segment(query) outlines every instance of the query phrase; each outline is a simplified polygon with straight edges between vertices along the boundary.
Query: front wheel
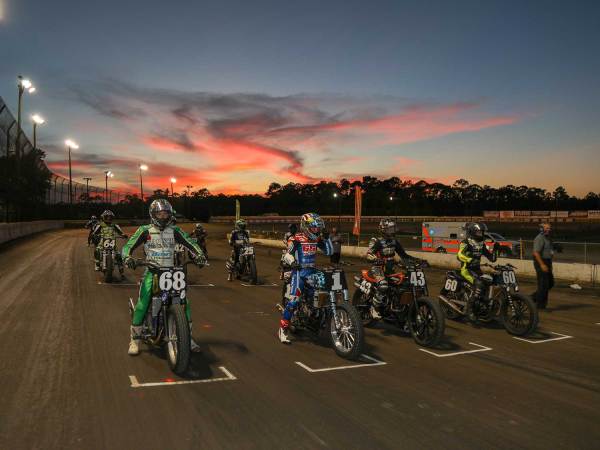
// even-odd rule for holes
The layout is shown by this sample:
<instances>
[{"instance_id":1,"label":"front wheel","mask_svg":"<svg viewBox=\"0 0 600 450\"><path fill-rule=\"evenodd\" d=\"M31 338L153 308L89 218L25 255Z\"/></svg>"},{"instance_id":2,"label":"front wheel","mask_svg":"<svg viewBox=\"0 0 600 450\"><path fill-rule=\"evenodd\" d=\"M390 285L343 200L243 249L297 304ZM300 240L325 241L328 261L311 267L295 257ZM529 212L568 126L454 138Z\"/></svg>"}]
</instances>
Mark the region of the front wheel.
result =
<instances>
[{"instance_id":1,"label":"front wheel","mask_svg":"<svg viewBox=\"0 0 600 450\"><path fill-rule=\"evenodd\" d=\"M111 254L107 254L105 257L106 259L106 263L104 273L104 280L107 284L112 282L113 274L113 258Z\"/></svg>"},{"instance_id":2,"label":"front wheel","mask_svg":"<svg viewBox=\"0 0 600 450\"><path fill-rule=\"evenodd\" d=\"M511 294L509 298L506 292L505 297L502 303L501 315L505 329L510 335L523 336L528 335L534 332L537 328L539 318L537 309L531 297L518 293Z\"/></svg>"},{"instance_id":3,"label":"front wheel","mask_svg":"<svg viewBox=\"0 0 600 450\"><path fill-rule=\"evenodd\" d=\"M167 333L166 337L167 341L167 353L169 365L172 371L176 374L181 375L185 373L189 365L191 353L189 324L187 318L184 305L171 305L167 311Z\"/></svg>"},{"instance_id":4,"label":"front wheel","mask_svg":"<svg viewBox=\"0 0 600 450\"><path fill-rule=\"evenodd\" d=\"M249 274L251 284L256 285L258 281L257 274L256 262L254 258L250 258L248 262Z\"/></svg>"},{"instance_id":5,"label":"front wheel","mask_svg":"<svg viewBox=\"0 0 600 450\"><path fill-rule=\"evenodd\" d=\"M426 347L436 346L444 335L445 327L445 317L441 307L438 301L429 297L422 297L416 300L416 305L412 303L409 313L409 329L413 338L417 344Z\"/></svg>"},{"instance_id":6,"label":"front wheel","mask_svg":"<svg viewBox=\"0 0 600 450\"><path fill-rule=\"evenodd\" d=\"M361 290L357 288L354 293L352 300L352 304L359 313L364 328L365 327L369 327L373 325L376 321L372 316L371 311L371 305L368 296L364 294Z\"/></svg>"},{"instance_id":7,"label":"front wheel","mask_svg":"<svg viewBox=\"0 0 600 450\"><path fill-rule=\"evenodd\" d=\"M361 319L359 313L352 305L346 304L341 304L336 306L335 317L332 313L330 320L330 333L332 345L337 355L343 358L352 360L356 359L363 353L364 341L364 332Z\"/></svg>"}]
</instances>

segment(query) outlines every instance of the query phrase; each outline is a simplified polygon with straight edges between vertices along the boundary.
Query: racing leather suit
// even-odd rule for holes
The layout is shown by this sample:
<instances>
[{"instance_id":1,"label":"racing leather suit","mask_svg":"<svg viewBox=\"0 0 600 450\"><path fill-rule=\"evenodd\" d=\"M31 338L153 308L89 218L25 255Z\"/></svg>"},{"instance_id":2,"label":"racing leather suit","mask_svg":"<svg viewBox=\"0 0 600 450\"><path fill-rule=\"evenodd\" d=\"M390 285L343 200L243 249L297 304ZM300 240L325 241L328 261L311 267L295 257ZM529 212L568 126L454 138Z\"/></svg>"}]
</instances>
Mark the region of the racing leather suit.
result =
<instances>
[{"instance_id":1,"label":"racing leather suit","mask_svg":"<svg viewBox=\"0 0 600 450\"><path fill-rule=\"evenodd\" d=\"M102 251L102 246L105 239L111 239L115 240L117 235L124 237L125 235L119 225L114 223L108 224L103 221L100 221L93 230L91 235L91 239L98 238L96 249L95 247L95 260L97 267L100 263Z\"/></svg>"},{"instance_id":2,"label":"racing leather suit","mask_svg":"<svg viewBox=\"0 0 600 450\"><path fill-rule=\"evenodd\" d=\"M398 240L393 237L373 237L370 241L366 256L368 261L374 262L369 272L369 276L376 280L375 286L376 288L376 293L373 299L373 305L377 308L381 307L384 301L388 285L386 275L393 273L395 254L399 255L403 263L413 260L414 258L407 254L403 247Z\"/></svg>"},{"instance_id":3,"label":"racing leather suit","mask_svg":"<svg viewBox=\"0 0 600 450\"><path fill-rule=\"evenodd\" d=\"M131 256L134 249L143 244L146 260L155 262L162 267L174 267L175 244L182 244L192 254L194 259L198 258L202 261L204 257L202 250L187 233L177 226L169 225L162 230L153 225L145 225L138 228L122 249L123 260ZM142 325L149 304L152 296L153 284L153 275L150 271L146 270L140 283L139 298L133 314L132 325L137 326ZM187 319L191 322L190 302L186 302L186 311Z\"/></svg>"},{"instance_id":4,"label":"racing leather suit","mask_svg":"<svg viewBox=\"0 0 600 450\"><path fill-rule=\"evenodd\" d=\"M249 242L250 238L249 232L246 230L233 230L230 235L229 244L233 248L231 257L233 263L231 267L230 274L233 268L237 266L239 262L239 252L242 247Z\"/></svg>"},{"instance_id":5,"label":"racing leather suit","mask_svg":"<svg viewBox=\"0 0 600 450\"><path fill-rule=\"evenodd\" d=\"M292 317L302 295L305 279L316 273L315 264L317 250L321 250L325 255L330 256L333 252L333 247L329 238L325 239L321 237L314 239L310 239L302 233L298 233L288 238L288 247L287 252L293 256L298 268L293 268L290 283L290 298L282 314L282 318L280 322L281 327L285 329L289 326L289 321Z\"/></svg>"},{"instance_id":6,"label":"racing leather suit","mask_svg":"<svg viewBox=\"0 0 600 450\"><path fill-rule=\"evenodd\" d=\"M497 258L496 253L489 251L484 241L478 241L471 238L467 238L461 242L457 256L458 259L461 263L461 267L460 274L467 282L474 286L474 299L478 299L482 296L485 286L481 278L482 272L480 267L481 261L481 257L484 256L491 262L495 262Z\"/></svg>"}]
</instances>

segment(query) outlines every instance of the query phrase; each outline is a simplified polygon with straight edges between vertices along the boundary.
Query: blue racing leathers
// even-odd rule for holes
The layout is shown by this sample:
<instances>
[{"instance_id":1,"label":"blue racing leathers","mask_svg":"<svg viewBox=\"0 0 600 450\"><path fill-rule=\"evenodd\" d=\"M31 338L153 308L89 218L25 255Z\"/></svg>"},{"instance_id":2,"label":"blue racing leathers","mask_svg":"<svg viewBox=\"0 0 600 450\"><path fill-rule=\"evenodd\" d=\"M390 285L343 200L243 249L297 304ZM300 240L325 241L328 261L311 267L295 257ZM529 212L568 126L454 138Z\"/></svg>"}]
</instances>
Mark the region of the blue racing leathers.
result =
<instances>
[{"instance_id":1,"label":"blue racing leathers","mask_svg":"<svg viewBox=\"0 0 600 450\"><path fill-rule=\"evenodd\" d=\"M282 315L282 319L280 324L282 328L287 328L303 292L305 279L311 276L316 272L315 265L317 250L321 250L325 255L330 256L333 252L332 242L329 238L325 239L321 237L314 239L310 239L302 233L298 233L288 238L288 253L292 255L298 268L293 268L290 283L291 283L290 296Z\"/></svg>"}]
</instances>

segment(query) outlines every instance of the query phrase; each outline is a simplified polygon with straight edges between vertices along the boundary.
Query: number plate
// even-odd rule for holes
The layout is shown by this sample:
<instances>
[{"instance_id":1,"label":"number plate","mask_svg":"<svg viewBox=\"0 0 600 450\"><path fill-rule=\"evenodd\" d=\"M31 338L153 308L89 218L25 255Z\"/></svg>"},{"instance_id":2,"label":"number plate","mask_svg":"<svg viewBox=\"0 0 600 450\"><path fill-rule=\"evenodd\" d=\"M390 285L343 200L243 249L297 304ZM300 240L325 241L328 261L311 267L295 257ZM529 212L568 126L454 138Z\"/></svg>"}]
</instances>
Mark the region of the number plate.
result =
<instances>
[{"instance_id":1,"label":"number plate","mask_svg":"<svg viewBox=\"0 0 600 450\"><path fill-rule=\"evenodd\" d=\"M164 292L169 292L178 295L181 299L185 298L186 278L185 272L181 270L166 269L160 273L159 278L159 289Z\"/></svg>"},{"instance_id":2,"label":"number plate","mask_svg":"<svg viewBox=\"0 0 600 450\"><path fill-rule=\"evenodd\" d=\"M247 255L253 255L254 253L254 248L252 247L246 247L244 250L244 254Z\"/></svg>"},{"instance_id":3,"label":"number plate","mask_svg":"<svg viewBox=\"0 0 600 450\"><path fill-rule=\"evenodd\" d=\"M424 273L421 271L413 271L409 272L409 280L412 285L419 287L423 287L426 285L426 281Z\"/></svg>"},{"instance_id":4,"label":"number plate","mask_svg":"<svg viewBox=\"0 0 600 450\"><path fill-rule=\"evenodd\" d=\"M505 284L511 286L516 286L517 284L516 276L514 271L503 271L502 274L502 279Z\"/></svg>"},{"instance_id":5,"label":"number plate","mask_svg":"<svg viewBox=\"0 0 600 450\"><path fill-rule=\"evenodd\" d=\"M115 244L115 241L110 239L105 239L103 243L104 248L110 249L114 248Z\"/></svg>"},{"instance_id":6,"label":"number plate","mask_svg":"<svg viewBox=\"0 0 600 450\"><path fill-rule=\"evenodd\" d=\"M446 291L452 292L456 292L458 288L458 280L453 278L447 278L444 287Z\"/></svg>"},{"instance_id":7,"label":"number plate","mask_svg":"<svg viewBox=\"0 0 600 450\"><path fill-rule=\"evenodd\" d=\"M337 270L330 272L323 272L325 279L325 289L329 291L341 291L347 289L347 285L344 272L341 270Z\"/></svg>"}]
</instances>

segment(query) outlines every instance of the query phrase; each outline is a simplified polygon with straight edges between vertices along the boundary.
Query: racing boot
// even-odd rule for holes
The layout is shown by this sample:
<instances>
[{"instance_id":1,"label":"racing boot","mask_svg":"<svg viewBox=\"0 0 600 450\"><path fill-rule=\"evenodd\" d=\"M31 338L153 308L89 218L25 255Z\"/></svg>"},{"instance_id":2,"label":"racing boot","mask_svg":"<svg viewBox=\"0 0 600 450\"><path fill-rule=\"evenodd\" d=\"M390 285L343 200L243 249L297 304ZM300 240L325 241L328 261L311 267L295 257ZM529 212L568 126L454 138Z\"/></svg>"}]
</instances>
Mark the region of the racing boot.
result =
<instances>
[{"instance_id":1,"label":"racing boot","mask_svg":"<svg viewBox=\"0 0 600 450\"><path fill-rule=\"evenodd\" d=\"M130 334L131 338L128 351L128 355L138 355L140 352L139 346L141 342L140 336L142 332L142 326L130 326Z\"/></svg>"},{"instance_id":2,"label":"racing boot","mask_svg":"<svg viewBox=\"0 0 600 450\"><path fill-rule=\"evenodd\" d=\"M374 296L373 298L372 305L370 309L370 312L373 319L377 320L381 320L382 316L380 312L381 308L383 305L383 295L381 292L377 291Z\"/></svg>"},{"instance_id":3,"label":"racing boot","mask_svg":"<svg viewBox=\"0 0 600 450\"><path fill-rule=\"evenodd\" d=\"M200 346L196 343L192 336L192 322L189 323L190 337L190 348L192 352L196 353L201 351L201 350Z\"/></svg>"},{"instance_id":4,"label":"racing boot","mask_svg":"<svg viewBox=\"0 0 600 450\"><path fill-rule=\"evenodd\" d=\"M95 266L94 270L98 272L101 271L101 266L99 261L95 261Z\"/></svg>"},{"instance_id":5,"label":"racing boot","mask_svg":"<svg viewBox=\"0 0 600 450\"><path fill-rule=\"evenodd\" d=\"M278 336L281 343L285 344L289 344L292 342L289 338L289 321L282 319L281 319L280 323L280 327L278 332Z\"/></svg>"}]
</instances>

